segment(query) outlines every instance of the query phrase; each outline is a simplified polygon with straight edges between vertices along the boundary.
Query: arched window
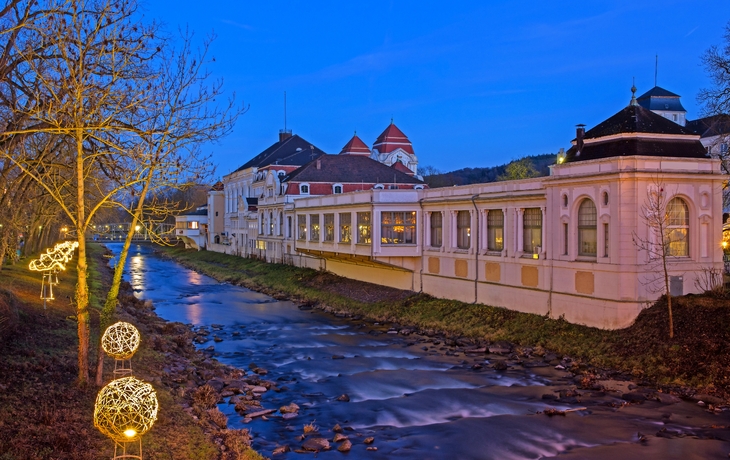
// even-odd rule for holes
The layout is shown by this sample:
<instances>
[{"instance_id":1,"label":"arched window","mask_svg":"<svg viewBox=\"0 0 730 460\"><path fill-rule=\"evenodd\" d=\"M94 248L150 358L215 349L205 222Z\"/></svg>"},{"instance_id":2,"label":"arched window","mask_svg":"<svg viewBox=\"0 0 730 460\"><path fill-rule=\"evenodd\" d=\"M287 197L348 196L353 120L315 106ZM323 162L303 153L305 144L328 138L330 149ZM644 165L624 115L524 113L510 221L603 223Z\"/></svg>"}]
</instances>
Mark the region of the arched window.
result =
<instances>
[{"instance_id":1,"label":"arched window","mask_svg":"<svg viewBox=\"0 0 730 460\"><path fill-rule=\"evenodd\" d=\"M304 195L308 195L309 193L309 184L305 184L300 184L300 194Z\"/></svg>"},{"instance_id":2,"label":"arched window","mask_svg":"<svg viewBox=\"0 0 730 460\"><path fill-rule=\"evenodd\" d=\"M335 194L339 194L343 193L343 188L342 184L334 184L333 187L333 193Z\"/></svg>"},{"instance_id":3,"label":"arched window","mask_svg":"<svg viewBox=\"0 0 730 460\"><path fill-rule=\"evenodd\" d=\"M687 204L681 198L673 198L668 204L666 209L667 221L666 243L668 246L668 256L685 257L689 256L688 246L689 228L689 212Z\"/></svg>"},{"instance_id":4,"label":"arched window","mask_svg":"<svg viewBox=\"0 0 730 460\"><path fill-rule=\"evenodd\" d=\"M592 200L587 198L582 201L578 210L578 255L583 256L596 257L597 253L597 214L595 205Z\"/></svg>"}]
</instances>

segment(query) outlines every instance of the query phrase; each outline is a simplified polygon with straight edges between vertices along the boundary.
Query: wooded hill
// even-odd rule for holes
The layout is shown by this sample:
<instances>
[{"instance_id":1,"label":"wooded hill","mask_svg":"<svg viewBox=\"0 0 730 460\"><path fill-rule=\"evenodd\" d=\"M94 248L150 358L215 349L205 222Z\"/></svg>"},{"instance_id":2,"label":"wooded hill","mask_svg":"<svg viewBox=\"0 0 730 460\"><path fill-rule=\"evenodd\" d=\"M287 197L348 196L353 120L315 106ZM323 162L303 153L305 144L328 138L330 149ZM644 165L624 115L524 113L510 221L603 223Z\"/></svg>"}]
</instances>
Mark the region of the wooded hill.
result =
<instances>
[{"instance_id":1,"label":"wooded hill","mask_svg":"<svg viewBox=\"0 0 730 460\"><path fill-rule=\"evenodd\" d=\"M429 166L424 167L420 172L423 176L424 180L431 188L492 182L500 180L506 180L519 179L529 177L549 176L549 165L555 164L557 156L554 154L540 154L542 155L529 156L501 165L491 167L475 168L465 168L446 173L442 173ZM521 163L529 168L530 164L534 170L533 174L523 176L514 174L514 171L510 171L508 167L516 163Z\"/></svg>"}]
</instances>

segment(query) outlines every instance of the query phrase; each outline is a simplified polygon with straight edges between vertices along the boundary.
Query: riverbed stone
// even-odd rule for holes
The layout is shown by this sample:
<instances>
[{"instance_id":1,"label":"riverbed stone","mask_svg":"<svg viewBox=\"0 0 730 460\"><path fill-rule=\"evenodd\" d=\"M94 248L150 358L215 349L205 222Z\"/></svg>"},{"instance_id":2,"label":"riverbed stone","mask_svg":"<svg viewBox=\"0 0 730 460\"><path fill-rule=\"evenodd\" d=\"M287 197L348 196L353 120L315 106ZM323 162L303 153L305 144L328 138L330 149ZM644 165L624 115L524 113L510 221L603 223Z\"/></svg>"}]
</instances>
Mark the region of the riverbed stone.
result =
<instances>
[{"instance_id":1,"label":"riverbed stone","mask_svg":"<svg viewBox=\"0 0 730 460\"><path fill-rule=\"evenodd\" d=\"M292 412L294 413L286 413L282 415L282 419L286 420L290 420L299 416L297 412Z\"/></svg>"},{"instance_id":2,"label":"riverbed stone","mask_svg":"<svg viewBox=\"0 0 730 460\"><path fill-rule=\"evenodd\" d=\"M372 444L374 441L374 437L368 437L363 440L364 445L365 444Z\"/></svg>"},{"instance_id":3,"label":"riverbed stone","mask_svg":"<svg viewBox=\"0 0 730 460\"><path fill-rule=\"evenodd\" d=\"M283 445L285 446L280 446L274 449L272 453L272 455L277 455L289 452L291 451L290 447L287 445Z\"/></svg>"},{"instance_id":4,"label":"riverbed stone","mask_svg":"<svg viewBox=\"0 0 730 460\"><path fill-rule=\"evenodd\" d=\"M350 440L346 439L338 446L337 450L341 452L348 452L352 449L352 444Z\"/></svg>"},{"instance_id":5,"label":"riverbed stone","mask_svg":"<svg viewBox=\"0 0 730 460\"><path fill-rule=\"evenodd\" d=\"M302 446L303 449L307 451L317 452L330 449L330 443L325 438L319 437L314 437L306 439Z\"/></svg>"},{"instance_id":6,"label":"riverbed stone","mask_svg":"<svg viewBox=\"0 0 730 460\"><path fill-rule=\"evenodd\" d=\"M266 409L258 411L254 412L248 413L245 415L249 418L254 418L270 414L276 411L273 409Z\"/></svg>"},{"instance_id":7,"label":"riverbed stone","mask_svg":"<svg viewBox=\"0 0 730 460\"><path fill-rule=\"evenodd\" d=\"M336 398L337 401L344 402L348 402L350 401L350 397L346 394L343 394Z\"/></svg>"},{"instance_id":8,"label":"riverbed stone","mask_svg":"<svg viewBox=\"0 0 730 460\"><path fill-rule=\"evenodd\" d=\"M254 393L265 393L267 390L267 388L263 386L253 386L250 390Z\"/></svg>"},{"instance_id":9,"label":"riverbed stone","mask_svg":"<svg viewBox=\"0 0 730 460\"><path fill-rule=\"evenodd\" d=\"M299 410L299 406L298 405L294 403L290 403L289 405L280 407L279 411L283 414L291 413L295 413Z\"/></svg>"},{"instance_id":10,"label":"riverbed stone","mask_svg":"<svg viewBox=\"0 0 730 460\"><path fill-rule=\"evenodd\" d=\"M349 438L345 435L340 433L336 433L333 439L333 442L337 443L348 439Z\"/></svg>"}]
</instances>

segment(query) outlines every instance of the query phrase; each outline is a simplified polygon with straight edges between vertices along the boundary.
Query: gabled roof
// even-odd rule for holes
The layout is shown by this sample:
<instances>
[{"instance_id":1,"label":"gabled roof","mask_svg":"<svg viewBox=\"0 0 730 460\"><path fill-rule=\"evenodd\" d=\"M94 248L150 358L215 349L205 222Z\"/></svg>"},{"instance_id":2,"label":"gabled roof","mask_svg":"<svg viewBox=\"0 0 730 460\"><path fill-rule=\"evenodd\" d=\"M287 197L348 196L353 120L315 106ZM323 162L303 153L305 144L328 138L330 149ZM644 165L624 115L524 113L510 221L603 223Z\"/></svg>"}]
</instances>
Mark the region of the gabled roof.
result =
<instances>
[{"instance_id":1,"label":"gabled roof","mask_svg":"<svg viewBox=\"0 0 730 460\"><path fill-rule=\"evenodd\" d=\"M405 134L392 122L378 137L373 146L373 150L377 149L381 153L389 153L399 148L410 154L414 154L412 144Z\"/></svg>"},{"instance_id":2,"label":"gabled roof","mask_svg":"<svg viewBox=\"0 0 730 460\"><path fill-rule=\"evenodd\" d=\"M339 154L345 154L370 155L371 151L363 141L355 134L342 149Z\"/></svg>"},{"instance_id":3,"label":"gabled roof","mask_svg":"<svg viewBox=\"0 0 730 460\"><path fill-rule=\"evenodd\" d=\"M358 155L324 155L291 172L282 182L315 182L338 183L364 183L368 184L389 183L423 184L422 181L370 158ZM319 170L317 167L319 162Z\"/></svg>"},{"instance_id":4,"label":"gabled roof","mask_svg":"<svg viewBox=\"0 0 730 460\"><path fill-rule=\"evenodd\" d=\"M687 122L685 127L703 138L721 135L730 135L730 115L721 114L690 121Z\"/></svg>"},{"instance_id":5,"label":"gabled roof","mask_svg":"<svg viewBox=\"0 0 730 460\"><path fill-rule=\"evenodd\" d=\"M406 166L400 161L397 161L391 165L391 168L395 169L409 175L413 175L413 172Z\"/></svg>"},{"instance_id":6,"label":"gabled roof","mask_svg":"<svg viewBox=\"0 0 730 460\"><path fill-rule=\"evenodd\" d=\"M259 168L274 164L299 166L304 164L319 156L324 154L324 152L296 134L276 143L254 157L236 170L240 171L253 167Z\"/></svg>"},{"instance_id":7,"label":"gabled roof","mask_svg":"<svg viewBox=\"0 0 730 460\"><path fill-rule=\"evenodd\" d=\"M224 184L220 180L214 184L211 188L210 191L223 191L224 189Z\"/></svg>"},{"instance_id":8,"label":"gabled roof","mask_svg":"<svg viewBox=\"0 0 730 460\"><path fill-rule=\"evenodd\" d=\"M640 96L637 100L638 104L643 107L650 110L665 111L677 111L686 112L680 101L680 96L667 90L657 86Z\"/></svg>"},{"instance_id":9,"label":"gabled roof","mask_svg":"<svg viewBox=\"0 0 730 460\"><path fill-rule=\"evenodd\" d=\"M578 145L573 145L566 153L566 162L581 161L620 156L632 156L636 155L698 158L706 158L706 150L699 141L699 137L689 130L643 107L636 105L629 105L608 119L586 132L583 138L584 145L579 152Z\"/></svg>"}]
</instances>

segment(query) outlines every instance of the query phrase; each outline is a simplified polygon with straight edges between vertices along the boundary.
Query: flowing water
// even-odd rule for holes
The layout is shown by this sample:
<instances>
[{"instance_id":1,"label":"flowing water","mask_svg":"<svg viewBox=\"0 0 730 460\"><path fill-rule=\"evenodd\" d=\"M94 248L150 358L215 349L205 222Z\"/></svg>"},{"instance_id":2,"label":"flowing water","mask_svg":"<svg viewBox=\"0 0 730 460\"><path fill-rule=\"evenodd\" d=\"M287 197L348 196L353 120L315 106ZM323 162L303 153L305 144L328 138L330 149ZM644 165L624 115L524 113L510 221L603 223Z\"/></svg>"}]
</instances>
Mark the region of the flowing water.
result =
<instances>
[{"instance_id":1,"label":"flowing water","mask_svg":"<svg viewBox=\"0 0 730 460\"><path fill-rule=\"evenodd\" d=\"M270 372L264 378L275 382L282 392L267 391L260 400L264 408L275 409L293 402L300 406L298 417L287 421L276 413L244 424L232 405L220 404L220 409L229 416L229 427L250 429L254 437L254 447L268 457L277 446L287 444L293 449L299 448L304 424L315 423L323 437L333 440L332 426L340 423L354 445L348 455L332 450L315 454L320 458L385 459L536 459L556 457L570 459L695 459L728 458L730 450L730 413L712 414L690 401L671 404L647 401L642 404L623 406L619 393L585 394L573 404L545 400L542 396L572 387L572 374L551 367L524 367L517 364L502 372L487 367L490 361L504 357L481 353L464 354L426 337L388 333L385 325L341 318L316 310L302 310L293 302L276 300L248 289L219 282L155 255L148 246L132 246L126 276L139 298L153 301L158 315L165 319L198 326L224 325L216 334L225 340L214 344L217 360L246 370L252 362ZM585 408L560 416L537 414L550 407L561 410ZM362 441L372 435L377 451L368 451ZM274 458L291 458L303 455L292 452ZM349 403L336 400L341 394L349 395ZM117 253L122 245L108 244Z\"/></svg>"}]
</instances>

